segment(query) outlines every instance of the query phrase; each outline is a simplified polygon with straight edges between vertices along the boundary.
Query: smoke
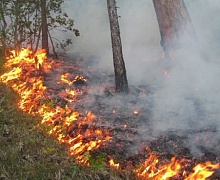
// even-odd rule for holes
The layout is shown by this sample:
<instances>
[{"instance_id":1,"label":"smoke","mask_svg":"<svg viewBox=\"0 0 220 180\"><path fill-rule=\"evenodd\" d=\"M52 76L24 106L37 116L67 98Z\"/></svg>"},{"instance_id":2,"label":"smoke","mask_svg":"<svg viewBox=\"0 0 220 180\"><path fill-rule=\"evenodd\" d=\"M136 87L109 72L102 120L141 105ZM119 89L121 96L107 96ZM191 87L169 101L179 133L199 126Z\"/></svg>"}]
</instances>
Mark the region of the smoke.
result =
<instances>
[{"instance_id":1,"label":"smoke","mask_svg":"<svg viewBox=\"0 0 220 180\"><path fill-rule=\"evenodd\" d=\"M151 0L117 0L118 12L123 50L123 54L126 66L129 85L136 86L145 85L157 87L154 93L146 97L146 101L142 99L142 103L151 103L151 125L154 130L155 134L162 131L166 131L171 129L184 131L214 128L215 134L208 137L218 143L220 126L219 120L220 116L220 85L219 81L220 73L220 66L219 62L220 52L220 29L219 25L220 7L219 0L185 0L186 5L195 29L201 54L194 53L194 49L185 48L180 51L175 53L175 60L171 62L167 62L162 59L163 53L160 44L160 36L155 11ZM92 61L95 56L96 62L95 67L105 72L113 73L113 65L108 17L107 10L107 5L105 0L75 0L73 1L66 1L64 8L72 17L75 21L75 27L80 30L81 36L75 38L73 34L67 35L73 39L74 46L69 54L75 55L78 54L88 61ZM195 142L188 141L189 145L194 152L195 150ZM165 77L163 75L166 70L169 76ZM205 136L201 134L195 134L199 136ZM194 137L189 137L189 139L194 139Z\"/></svg>"},{"instance_id":2,"label":"smoke","mask_svg":"<svg viewBox=\"0 0 220 180\"><path fill-rule=\"evenodd\" d=\"M142 83L146 84L152 82L152 78L157 76L154 74L158 71L153 71L149 69L149 65L153 66L156 60L162 56L162 49L160 45L160 36L152 1L142 0L134 4L132 0L126 0L117 2L121 35L123 50L123 54L126 66L129 83L138 85L138 84ZM74 46L72 50L73 54L79 54L87 59L95 56L99 61L98 67L105 71L113 72L113 65L109 21L107 11L107 2L102 0L82 1L76 0L76 1L69 3L65 6L65 10L70 11L69 14L71 14L75 21L75 26L80 30L81 36L78 38L71 36L74 40ZM72 14L72 8L71 10L66 7L74 7L75 10Z\"/></svg>"}]
</instances>

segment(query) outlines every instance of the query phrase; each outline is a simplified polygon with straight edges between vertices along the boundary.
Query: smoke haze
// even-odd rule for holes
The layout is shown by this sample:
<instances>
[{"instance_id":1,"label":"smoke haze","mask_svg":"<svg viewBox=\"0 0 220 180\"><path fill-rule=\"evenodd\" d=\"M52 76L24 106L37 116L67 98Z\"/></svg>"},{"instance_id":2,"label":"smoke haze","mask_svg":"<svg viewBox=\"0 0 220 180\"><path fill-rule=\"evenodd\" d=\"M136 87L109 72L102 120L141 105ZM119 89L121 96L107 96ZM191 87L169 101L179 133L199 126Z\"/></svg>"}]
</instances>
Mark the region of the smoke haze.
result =
<instances>
[{"instance_id":1,"label":"smoke haze","mask_svg":"<svg viewBox=\"0 0 220 180\"><path fill-rule=\"evenodd\" d=\"M215 134L206 137L218 147L220 136L219 132L220 128L220 84L219 80L220 74L220 26L219 22L220 12L220 5L219 0L185 0L185 2L194 26L202 56L198 54L192 49L187 49L187 47L176 54L175 60L171 62L166 62L162 59L163 53L160 44L160 36L155 11L151 0L118 0L118 11L123 51L129 84L135 86L143 85L156 86L156 91L151 95L147 96L148 100L143 102L152 103L152 120L151 124L156 134L159 132L172 129L177 130L197 130L212 127L215 129ZM98 68L105 72L113 73L113 65L109 23L107 11L107 5L105 0L74 0L74 2L66 0L64 8L75 21L75 28L80 29L81 37L75 37L72 33L67 36L73 38L74 45L70 54L74 55L78 54L86 60L96 59L98 63L94 68ZM192 151L196 152L194 142L189 142ZM163 75L165 71L169 72L167 78ZM196 134L202 138L203 134ZM189 139L194 139L194 137L189 137Z\"/></svg>"}]
</instances>

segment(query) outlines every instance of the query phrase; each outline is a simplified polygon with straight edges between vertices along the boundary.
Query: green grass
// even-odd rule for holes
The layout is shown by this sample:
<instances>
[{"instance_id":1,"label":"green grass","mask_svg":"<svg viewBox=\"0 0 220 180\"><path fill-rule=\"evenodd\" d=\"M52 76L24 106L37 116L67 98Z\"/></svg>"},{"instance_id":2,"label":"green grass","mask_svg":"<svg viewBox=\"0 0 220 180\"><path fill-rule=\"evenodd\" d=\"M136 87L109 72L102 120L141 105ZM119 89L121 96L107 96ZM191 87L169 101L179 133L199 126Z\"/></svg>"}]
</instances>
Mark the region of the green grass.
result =
<instances>
[{"instance_id":1,"label":"green grass","mask_svg":"<svg viewBox=\"0 0 220 180\"><path fill-rule=\"evenodd\" d=\"M106 155L101 154L96 157L89 157L91 167L84 166L77 164L74 158L68 154L68 148L61 144L52 137L48 136L45 131L39 128L38 123L42 119L39 117L35 117L27 114L18 109L17 104L19 100L18 96L11 88L0 82L0 180L71 180L109 180L124 180L136 179L131 171L124 172L114 169L108 168L101 163L106 159ZM5 60L0 52L0 76L5 70L3 66Z\"/></svg>"},{"instance_id":2,"label":"green grass","mask_svg":"<svg viewBox=\"0 0 220 180\"><path fill-rule=\"evenodd\" d=\"M3 64L4 64L4 60L3 55L1 49L0 50L0 71L1 73L4 69Z\"/></svg>"},{"instance_id":3,"label":"green grass","mask_svg":"<svg viewBox=\"0 0 220 180\"><path fill-rule=\"evenodd\" d=\"M34 117L24 113L17 108L18 97L13 90L0 82L0 180L40 180L70 180L68 179L76 180L97 180L101 179L106 180L136 179L131 172L121 172L117 170L108 168L95 168L82 166L76 163L75 159L68 154L67 147L58 143L56 140L48 136L44 131L37 128L37 125L40 120L40 117Z\"/></svg>"}]
</instances>

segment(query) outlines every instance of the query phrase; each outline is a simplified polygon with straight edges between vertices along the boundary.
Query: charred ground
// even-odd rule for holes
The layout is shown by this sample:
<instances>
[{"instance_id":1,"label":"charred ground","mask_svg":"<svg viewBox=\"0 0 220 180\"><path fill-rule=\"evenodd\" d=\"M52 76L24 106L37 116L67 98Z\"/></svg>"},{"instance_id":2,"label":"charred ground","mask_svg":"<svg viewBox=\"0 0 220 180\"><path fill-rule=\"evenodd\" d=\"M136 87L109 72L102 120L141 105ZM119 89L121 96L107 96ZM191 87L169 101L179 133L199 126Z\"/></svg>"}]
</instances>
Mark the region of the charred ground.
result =
<instances>
[{"instance_id":1,"label":"charred ground","mask_svg":"<svg viewBox=\"0 0 220 180\"><path fill-rule=\"evenodd\" d=\"M57 60L52 71L44 74L44 81L48 89L49 96L57 100L57 103L63 106L67 104L79 112L81 117L84 117L89 110L97 116L91 124L78 124L77 121L72 122L71 128L68 129L68 133L73 136L85 133L87 129L94 131L98 129L108 132L113 138L107 142L107 144L91 152L92 156L97 156L102 153L110 157L114 158L116 162L120 162L122 169L136 167L142 163L150 153L157 154L162 163L168 161L174 156L178 159L184 158L189 160L189 168L200 162L212 161L214 163L220 162L219 140L213 138L217 132L216 127L212 126L199 129L198 128L185 130L171 129L164 131L155 132L152 126L152 108L154 105L153 100L154 92L160 87L144 85L134 87L130 85L130 93L127 95L119 95L114 92L114 76L93 68L91 63L86 62L79 58L75 61L65 57L61 60ZM64 89L69 88L78 92L73 103L68 102L64 100L65 94ZM71 84L64 83L60 81L60 76L65 73L69 73L68 80L73 81L76 76L83 76L86 80L77 79ZM220 173L216 172L211 179L219 179ZM88 137L83 140L88 141L95 137ZM204 115L201 112L201 117ZM193 147L195 151L193 153Z\"/></svg>"}]
</instances>

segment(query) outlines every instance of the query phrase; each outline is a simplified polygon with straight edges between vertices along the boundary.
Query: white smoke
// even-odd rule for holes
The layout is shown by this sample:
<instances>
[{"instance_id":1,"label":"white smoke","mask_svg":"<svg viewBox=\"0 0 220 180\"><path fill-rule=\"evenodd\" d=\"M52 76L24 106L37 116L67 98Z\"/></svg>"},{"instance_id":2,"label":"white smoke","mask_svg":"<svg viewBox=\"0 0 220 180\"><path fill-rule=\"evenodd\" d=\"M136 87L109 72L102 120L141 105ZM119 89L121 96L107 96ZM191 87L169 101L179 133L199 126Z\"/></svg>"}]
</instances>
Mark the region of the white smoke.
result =
<instances>
[{"instance_id":1,"label":"white smoke","mask_svg":"<svg viewBox=\"0 0 220 180\"><path fill-rule=\"evenodd\" d=\"M186 48L177 54L175 60L170 62L165 62L161 60L162 54L162 49L160 45L160 36L156 16L153 5L152 0L118 0L117 4L123 50L123 54L126 66L129 85L133 85L137 86L142 84L149 85L155 85L159 87L157 91L151 97L153 105L152 114L152 124L155 132L173 129L198 129L211 126L215 127L217 131L220 129L219 115L220 111L220 63L220 28L219 24L220 10L220 5L219 0L185 0L187 8L194 26L202 56L195 54L192 55ZM106 0L75 0L65 2L65 9L75 21L75 27L80 30L81 36L75 38L73 34L69 34L69 37L73 38L74 47L71 51L72 54L78 54L88 60L95 56L99 63L95 66L105 71L113 73L113 65L110 34ZM163 77L164 70L168 70L168 77ZM220 136L216 134L216 139Z\"/></svg>"}]
</instances>

